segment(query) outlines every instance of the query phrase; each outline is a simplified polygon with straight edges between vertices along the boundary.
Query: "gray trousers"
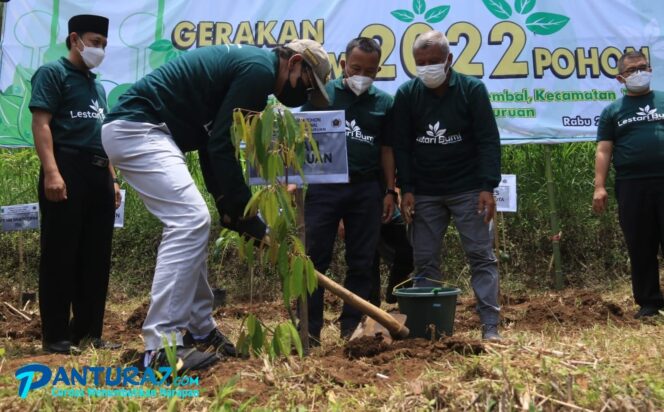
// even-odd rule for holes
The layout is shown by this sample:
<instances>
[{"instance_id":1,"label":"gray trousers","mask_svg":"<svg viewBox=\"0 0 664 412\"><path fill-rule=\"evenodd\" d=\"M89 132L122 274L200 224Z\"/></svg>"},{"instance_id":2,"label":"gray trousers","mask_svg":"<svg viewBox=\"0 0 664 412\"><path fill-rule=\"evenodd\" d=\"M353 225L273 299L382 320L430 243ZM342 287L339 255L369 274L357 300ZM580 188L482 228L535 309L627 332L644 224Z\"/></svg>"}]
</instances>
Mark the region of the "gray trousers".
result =
<instances>
[{"instance_id":1,"label":"gray trousers","mask_svg":"<svg viewBox=\"0 0 664 412\"><path fill-rule=\"evenodd\" d=\"M461 239L462 246L471 269L471 282L477 301L477 306L481 322L485 324L499 324L499 309L498 299L499 277L496 258L493 252L493 231L492 224L485 224L483 215L477 213L479 190L453 195L437 196L415 195L415 212L413 222L410 227L416 276L420 278L426 277L436 280L443 280L440 272L442 241L452 217ZM421 279L416 281L416 286L429 286L432 282Z\"/></svg>"}]
</instances>

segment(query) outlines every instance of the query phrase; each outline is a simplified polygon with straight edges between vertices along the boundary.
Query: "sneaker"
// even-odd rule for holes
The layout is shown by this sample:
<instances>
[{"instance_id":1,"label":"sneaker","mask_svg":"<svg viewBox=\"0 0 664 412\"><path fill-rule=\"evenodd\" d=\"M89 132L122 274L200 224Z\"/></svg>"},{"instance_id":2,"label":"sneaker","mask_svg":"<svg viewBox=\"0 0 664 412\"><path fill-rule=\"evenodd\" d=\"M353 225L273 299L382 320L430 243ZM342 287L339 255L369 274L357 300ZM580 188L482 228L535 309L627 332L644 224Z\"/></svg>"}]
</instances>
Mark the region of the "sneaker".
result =
<instances>
[{"instance_id":1,"label":"sneaker","mask_svg":"<svg viewBox=\"0 0 664 412\"><path fill-rule=\"evenodd\" d=\"M490 324L486 324L482 326L482 339L485 340L493 341L497 341L502 339L498 331L498 326L496 325Z\"/></svg>"},{"instance_id":2,"label":"sneaker","mask_svg":"<svg viewBox=\"0 0 664 412\"><path fill-rule=\"evenodd\" d=\"M176 350L177 362L177 372L182 373L188 371L200 370L205 369L211 366L222 359L214 353L205 353L200 351L195 348L186 348L179 345ZM145 352L143 357L139 361L138 369L144 370L148 367L155 369L165 366L171 366L168 359L165 349L162 348L157 351L149 351Z\"/></svg>"},{"instance_id":3,"label":"sneaker","mask_svg":"<svg viewBox=\"0 0 664 412\"><path fill-rule=\"evenodd\" d=\"M194 346L199 350L205 352L214 352L222 356L238 357L238 354L234 345L231 341L216 328L215 328L205 337L200 339L194 338L194 336L190 333L185 334L183 338L183 342L185 346Z\"/></svg>"},{"instance_id":4,"label":"sneaker","mask_svg":"<svg viewBox=\"0 0 664 412\"><path fill-rule=\"evenodd\" d=\"M640 307L640 308L635 314L633 318L638 319L646 317L651 317L660 314L660 308L643 306L645 307Z\"/></svg>"}]
</instances>

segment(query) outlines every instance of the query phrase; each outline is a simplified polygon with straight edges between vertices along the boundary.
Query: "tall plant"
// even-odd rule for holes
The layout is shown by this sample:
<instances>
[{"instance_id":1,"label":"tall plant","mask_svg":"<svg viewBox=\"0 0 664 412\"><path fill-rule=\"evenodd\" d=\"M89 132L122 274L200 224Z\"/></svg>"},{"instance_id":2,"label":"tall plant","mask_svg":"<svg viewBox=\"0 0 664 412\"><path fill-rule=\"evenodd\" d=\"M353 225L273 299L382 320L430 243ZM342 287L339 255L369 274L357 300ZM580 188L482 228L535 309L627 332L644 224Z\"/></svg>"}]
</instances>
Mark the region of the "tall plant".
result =
<instances>
[{"instance_id":1,"label":"tall plant","mask_svg":"<svg viewBox=\"0 0 664 412\"><path fill-rule=\"evenodd\" d=\"M272 357L289 354L294 346L302 357L302 345L294 323L295 319L290 310L292 301L297 298L304 305L307 296L317 288L317 279L312 261L307 257L300 233L301 211L297 210L293 191L288 190L289 177L297 173L305 181L303 169L308 148L320 162L320 156L316 142L313 138L311 126L307 121L298 121L289 110L269 104L263 112L248 112L237 109L233 114L232 137L238 159L243 157L246 163L245 179L251 170L266 183L253 194L245 209L245 215L260 213L270 230L266 239L260 242L238 238L240 256L252 267L256 264L271 265L280 275L284 303L292 318L272 330L252 315L245 319L237 347L243 354L267 352ZM268 340L270 332L273 336L270 344Z\"/></svg>"}]
</instances>

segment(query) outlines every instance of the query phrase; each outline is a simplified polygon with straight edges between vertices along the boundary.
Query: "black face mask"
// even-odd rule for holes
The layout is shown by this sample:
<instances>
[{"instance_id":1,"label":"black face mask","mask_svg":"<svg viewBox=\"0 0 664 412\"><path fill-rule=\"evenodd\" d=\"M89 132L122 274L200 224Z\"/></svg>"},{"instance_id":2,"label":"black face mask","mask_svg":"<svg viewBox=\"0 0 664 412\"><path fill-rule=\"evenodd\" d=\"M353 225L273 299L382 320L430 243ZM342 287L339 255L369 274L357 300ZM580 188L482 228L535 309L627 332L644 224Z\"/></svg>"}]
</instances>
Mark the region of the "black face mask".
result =
<instances>
[{"instance_id":1,"label":"black face mask","mask_svg":"<svg viewBox=\"0 0 664 412\"><path fill-rule=\"evenodd\" d=\"M295 87L291 86L290 80L287 79L283 87L281 93L276 97L280 102L289 107L297 107L301 106L307 102L309 98L309 90L305 85L302 77L299 77Z\"/></svg>"}]
</instances>

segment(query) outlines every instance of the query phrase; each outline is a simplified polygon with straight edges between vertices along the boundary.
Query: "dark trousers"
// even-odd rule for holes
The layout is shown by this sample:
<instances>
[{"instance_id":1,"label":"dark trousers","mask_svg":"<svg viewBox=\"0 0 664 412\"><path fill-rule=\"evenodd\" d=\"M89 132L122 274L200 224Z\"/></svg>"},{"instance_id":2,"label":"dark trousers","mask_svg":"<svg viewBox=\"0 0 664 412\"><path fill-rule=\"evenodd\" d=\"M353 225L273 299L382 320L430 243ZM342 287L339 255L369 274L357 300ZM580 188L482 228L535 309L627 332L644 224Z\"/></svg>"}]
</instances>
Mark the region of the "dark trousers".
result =
<instances>
[{"instance_id":1,"label":"dark trousers","mask_svg":"<svg viewBox=\"0 0 664 412\"><path fill-rule=\"evenodd\" d=\"M39 272L39 298L43 340L47 342L70 340L76 343L84 337L101 338L109 275L112 237L115 213L113 184L108 167L94 166L88 154L56 151L55 156L58 167L66 185L67 199L60 202L50 202L45 198L43 169L40 173L38 192L41 215L41 256ZM70 312L73 316L70 323Z\"/></svg>"},{"instance_id":2,"label":"dark trousers","mask_svg":"<svg viewBox=\"0 0 664 412\"><path fill-rule=\"evenodd\" d=\"M368 300L372 282L371 273L373 259L379 235L382 206L382 195L379 182L376 180L346 184L310 185L307 191L305 202L305 224L307 253L311 258L316 269L322 273L326 272L330 264L339 222L343 220L345 231L345 256L348 269L344 283L345 287L362 298ZM323 325L324 289L319 287L308 299L309 333L318 338ZM349 336L362 318L362 313L345 304L340 317L340 327L342 336Z\"/></svg>"},{"instance_id":3,"label":"dark trousers","mask_svg":"<svg viewBox=\"0 0 664 412\"><path fill-rule=\"evenodd\" d=\"M413 251L408 239L405 222L400 214L389 222L381 225L380 236L376 253L375 253L372 271L373 277L369 301L376 306L380 306L381 298L380 289L381 283L380 262L381 258L390 267L390 271L386 293L386 302L391 303L395 302L396 298L392 295L392 291L395 286L409 278L410 273L413 271Z\"/></svg>"},{"instance_id":4,"label":"dark trousers","mask_svg":"<svg viewBox=\"0 0 664 412\"><path fill-rule=\"evenodd\" d=\"M630 180L616 180L616 194L618 202L620 224L625 237L631 264L633 293L636 302L639 306L660 308L664 307L664 298L660 287L659 276L658 253L664 245L664 179L630 179Z\"/></svg>"}]
</instances>

